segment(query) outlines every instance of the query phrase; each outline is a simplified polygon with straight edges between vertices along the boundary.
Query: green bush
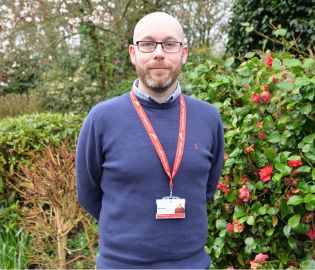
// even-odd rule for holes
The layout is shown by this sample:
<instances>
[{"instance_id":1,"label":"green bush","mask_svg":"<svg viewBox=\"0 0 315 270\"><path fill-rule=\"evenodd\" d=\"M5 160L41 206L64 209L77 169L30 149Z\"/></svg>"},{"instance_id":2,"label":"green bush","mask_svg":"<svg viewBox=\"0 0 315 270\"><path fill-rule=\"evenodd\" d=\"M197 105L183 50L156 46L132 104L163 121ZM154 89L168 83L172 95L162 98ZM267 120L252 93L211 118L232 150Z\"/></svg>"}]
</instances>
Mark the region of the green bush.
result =
<instances>
[{"instance_id":1,"label":"green bush","mask_svg":"<svg viewBox=\"0 0 315 270\"><path fill-rule=\"evenodd\" d=\"M26 268L25 252L30 248L25 233L20 231L19 227L18 200L16 193L10 184L12 181L12 175L18 171L18 166L24 164L28 164L35 153L41 151L45 145L51 144L56 145L66 137L70 137L69 144L74 145L74 144L83 121L84 115L65 114L67 115L46 113L35 113L30 115L24 115L14 118L6 118L0 121L0 250L4 252L0 260L0 268Z\"/></svg>"},{"instance_id":2,"label":"green bush","mask_svg":"<svg viewBox=\"0 0 315 270\"><path fill-rule=\"evenodd\" d=\"M315 200L315 150L314 146L315 132L314 98L315 78L315 63L313 59L297 59L285 52L259 55L252 52L245 55L250 59L241 64L233 74L213 75L211 63L203 64L196 68L195 73L202 72L205 76L195 75L196 88L206 86L206 91L196 95L200 98L205 98L209 92L220 112L226 129L225 136L225 159L223 175L219 183L214 202L209 204L209 236L207 246L213 260L213 267L220 268L231 266L238 268L253 268L257 267L274 268L294 267L299 268L314 268L315 230L314 220Z\"/></svg>"},{"instance_id":3,"label":"green bush","mask_svg":"<svg viewBox=\"0 0 315 270\"><path fill-rule=\"evenodd\" d=\"M42 74L41 79L38 83L36 88L35 88L30 91L30 95L38 99L45 110L52 112L61 112L66 113L68 112L79 113L88 111L94 104L104 99L105 93L98 84L96 80L92 80L90 76L86 72L83 65L82 65L72 72L69 70L64 70L57 66L54 66L50 69Z\"/></svg>"},{"instance_id":4,"label":"green bush","mask_svg":"<svg viewBox=\"0 0 315 270\"><path fill-rule=\"evenodd\" d=\"M254 0L237 0L234 5L232 14L229 23L227 50L233 54L244 54L249 51L262 48L264 46L268 49L274 50L283 47L265 37L270 36L274 29L268 24L271 24L275 27L280 26L289 30L284 34L287 39L292 40L297 39L297 47L304 51L308 48L314 46L315 34L315 6L314 1L292 0L277 0L279 1L267 0L260 1ZM266 36L258 35L256 30ZM256 31L252 31L254 28Z\"/></svg>"}]
</instances>

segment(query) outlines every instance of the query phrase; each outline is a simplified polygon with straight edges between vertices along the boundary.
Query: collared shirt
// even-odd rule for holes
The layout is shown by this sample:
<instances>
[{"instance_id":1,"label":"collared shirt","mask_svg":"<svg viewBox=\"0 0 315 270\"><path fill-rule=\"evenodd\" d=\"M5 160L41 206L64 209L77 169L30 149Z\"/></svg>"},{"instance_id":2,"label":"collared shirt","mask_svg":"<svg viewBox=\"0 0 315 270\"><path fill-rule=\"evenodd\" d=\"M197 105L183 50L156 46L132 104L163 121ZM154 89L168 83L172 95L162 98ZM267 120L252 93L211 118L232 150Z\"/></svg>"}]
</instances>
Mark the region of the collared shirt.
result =
<instances>
[{"instance_id":1,"label":"collared shirt","mask_svg":"<svg viewBox=\"0 0 315 270\"><path fill-rule=\"evenodd\" d=\"M143 92L138 88L139 80L135 80L133 84L133 90L136 96L137 97L144 100L154 102L160 104L171 102L177 98L181 93L181 88L179 82L177 82L177 86L173 93L167 98L164 101L160 102L155 99L147 94Z\"/></svg>"}]
</instances>

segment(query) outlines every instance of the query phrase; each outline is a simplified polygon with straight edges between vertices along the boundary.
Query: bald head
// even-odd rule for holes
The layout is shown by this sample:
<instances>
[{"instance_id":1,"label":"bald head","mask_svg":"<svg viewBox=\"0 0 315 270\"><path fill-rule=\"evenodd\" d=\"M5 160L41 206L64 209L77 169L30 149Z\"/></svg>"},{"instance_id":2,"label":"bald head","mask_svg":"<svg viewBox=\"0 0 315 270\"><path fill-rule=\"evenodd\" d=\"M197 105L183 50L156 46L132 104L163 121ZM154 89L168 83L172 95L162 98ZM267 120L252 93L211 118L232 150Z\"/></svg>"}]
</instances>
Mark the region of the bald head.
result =
<instances>
[{"instance_id":1,"label":"bald head","mask_svg":"<svg viewBox=\"0 0 315 270\"><path fill-rule=\"evenodd\" d=\"M144 38L148 38L147 34L149 30L156 32L175 38L179 41L184 42L184 34L183 29L179 21L170 15L166 13L162 12L155 12L147 15L142 18L136 25L134 30L133 41L135 45L136 41L143 40Z\"/></svg>"}]
</instances>

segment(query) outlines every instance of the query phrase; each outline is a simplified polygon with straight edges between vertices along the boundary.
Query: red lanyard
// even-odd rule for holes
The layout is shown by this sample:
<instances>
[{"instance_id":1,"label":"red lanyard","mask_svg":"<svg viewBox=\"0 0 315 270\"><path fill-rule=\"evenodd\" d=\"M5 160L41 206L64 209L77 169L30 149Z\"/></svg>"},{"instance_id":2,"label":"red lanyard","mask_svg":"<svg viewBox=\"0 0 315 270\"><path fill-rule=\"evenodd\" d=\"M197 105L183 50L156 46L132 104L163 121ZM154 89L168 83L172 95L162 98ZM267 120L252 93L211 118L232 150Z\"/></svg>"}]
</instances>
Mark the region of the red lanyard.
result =
<instances>
[{"instance_id":1,"label":"red lanyard","mask_svg":"<svg viewBox=\"0 0 315 270\"><path fill-rule=\"evenodd\" d=\"M170 188L172 193L173 180L180 166L182 160L184 149L185 144L186 128L186 107L184 97L180 94L180 123L179 128L178 141L176 153L172 174L171 175L169 163L166 156L165 152L157 136L155 131L150 122L143 108L140 103L137 99L132 89L130 92L130 97L136 111L146 130L157 153L159 157L164 169L168 176L170 180Z\"/></svg>"}]
</instances>

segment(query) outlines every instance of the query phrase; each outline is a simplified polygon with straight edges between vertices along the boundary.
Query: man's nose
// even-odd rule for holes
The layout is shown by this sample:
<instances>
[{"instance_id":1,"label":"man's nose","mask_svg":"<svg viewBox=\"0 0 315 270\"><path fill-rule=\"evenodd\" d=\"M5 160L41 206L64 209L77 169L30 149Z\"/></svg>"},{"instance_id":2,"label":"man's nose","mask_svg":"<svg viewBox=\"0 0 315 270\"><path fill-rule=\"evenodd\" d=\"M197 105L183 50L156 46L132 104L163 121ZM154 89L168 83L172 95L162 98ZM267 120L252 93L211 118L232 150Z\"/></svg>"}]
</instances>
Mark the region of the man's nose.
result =
<instances>
[{"instance_id":1,"label":"man's nose","mask_svg":"<svg viewBox=\"0 0 315 270\"><path fill-rule=\"evenodd\" d=\"M164 54L165 52L163 51L162 44L157 44L157 47L155 48L154 55L154 59L164 59Z\"/></svg>"}]
</instances>

